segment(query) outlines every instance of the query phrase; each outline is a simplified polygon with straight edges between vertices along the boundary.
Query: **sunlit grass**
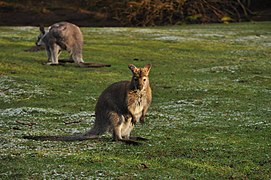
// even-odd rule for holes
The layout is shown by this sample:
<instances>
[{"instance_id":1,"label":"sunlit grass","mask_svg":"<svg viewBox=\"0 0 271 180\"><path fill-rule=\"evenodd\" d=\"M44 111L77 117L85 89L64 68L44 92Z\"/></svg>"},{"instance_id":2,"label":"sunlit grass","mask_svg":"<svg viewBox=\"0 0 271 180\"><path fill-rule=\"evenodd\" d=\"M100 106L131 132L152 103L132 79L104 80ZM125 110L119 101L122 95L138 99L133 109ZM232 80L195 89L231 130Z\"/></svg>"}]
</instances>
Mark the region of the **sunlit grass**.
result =
<instances>
[{"instance_id":1,"label":"sunlit grass","mask_svg":"<svg viewBox=\"0 0 271 180\"><path fill-rule=\"evenodd\" d=\"M38 28L32 27L0 27L0 109L0 131L1 135L0 166L0 179L7 179L69 179L73 178L80 179L102 178L115 179L271 179L271 173L271 78L270 74L271 40L271 22L255 23L199 25L141 28L82 28L85 41L83 56L85 61L97 62L111 64L110 68L82 69L73 64L62 66L48 66L41 64L47 60L45 52L24 52L34 44ZM133 133L150 139L139 146L129 146L111 141L110 135L103 136L101 140L74 142L44 142L24 140L23 135L59 135L84 132L92 126L95 103L101 91L113 82L130 79L131 74L127 66L130 62L140 67L148 63L152 64L150 78L153 91L153 101L144 125L137 125ZM68 53L63 53L61 57L65 58Z\"/></svg>"}]
</instances>

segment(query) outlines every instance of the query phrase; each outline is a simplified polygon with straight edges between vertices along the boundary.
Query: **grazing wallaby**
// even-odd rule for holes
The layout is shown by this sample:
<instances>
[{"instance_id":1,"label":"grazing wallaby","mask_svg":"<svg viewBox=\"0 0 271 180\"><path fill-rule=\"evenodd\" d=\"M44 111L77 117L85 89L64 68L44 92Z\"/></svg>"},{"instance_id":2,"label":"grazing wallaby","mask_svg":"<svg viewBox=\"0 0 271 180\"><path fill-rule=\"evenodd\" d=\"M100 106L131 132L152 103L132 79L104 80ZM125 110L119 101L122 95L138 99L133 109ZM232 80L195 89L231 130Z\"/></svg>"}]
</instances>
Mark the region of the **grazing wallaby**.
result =
<instances>
[{"instance_id":1,"label":"grazing wallaby","mask_svg":"<svg viewBox=\"0 0 271 180\"><path fill-rule=\"evenodd\" d=\"M123 81L115 83L111 85L103 91L98 100L95 110L95 121L93 126L90 130L83 134L67 136L26 136L23 138L38 140L70 141L77 140L85 140L89 139L96 138L106 132L111 132L114 140L124 142L130 144L137 144L136 140L143 140L146 138L136 137L130 137L130 134L136 123L139 122L144 123L144 119L147 111L151 103L152 97L152 93L149 80L149 73L151 68L151 64L146 64L144 68L138 68L131 64L127 66L131 69L133 75L131 81Z\"/></svg>"},{"instance_id":2,"label":"grazing wallaby","mask_svg":"<svg viewBox=\"0 0 271 180\"><path fill-rule=\"evenodd\" d=\"M38 46L44 45L45 46L49 62L46 64L53 65L59 64L58 59L59 56L61 52L61 50L67 50L70 54L70 60L73 60L74 62L79 64L79 66L84 66L83 64L84 62L82 58L83 37L82 32L81 32L79 27L73 24L66 22L60 22L54 24L48 28L48 32L47 30L46 32L43 26L40 27L40 34L36 43L37 47Z\"/></svg>"}]
</instances>

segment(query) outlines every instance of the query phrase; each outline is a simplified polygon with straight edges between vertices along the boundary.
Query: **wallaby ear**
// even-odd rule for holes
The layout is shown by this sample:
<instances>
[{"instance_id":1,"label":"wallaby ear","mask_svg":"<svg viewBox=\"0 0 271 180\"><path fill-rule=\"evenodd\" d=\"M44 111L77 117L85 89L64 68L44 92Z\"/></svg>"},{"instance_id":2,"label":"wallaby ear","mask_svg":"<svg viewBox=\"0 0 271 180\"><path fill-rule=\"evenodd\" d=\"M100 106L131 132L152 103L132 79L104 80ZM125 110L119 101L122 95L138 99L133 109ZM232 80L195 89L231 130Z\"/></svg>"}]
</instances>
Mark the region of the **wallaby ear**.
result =
<instances>
[{"instance_id":1,"label":"wallaby ear","mask_svg":"<svg viewBox=\"0 0 271 180\"><path fill-rule=\"evenodd\" d=\"M39 25L41 26L39 28L41 33L44 34L45 34L45 29L43 25Z\"/></svg>"},{"instance_id":2,"label":"wallaby ear","mask_svg":"<svg viewBox=\"0 0 271 180\"><path fill-rule=\"evenodd\" d=\"M129 64L128 67L133 73L136 68L136 66L132 64Z\"/></svg>"},{"instance_id":3,"label":"wallaby ear","mask_svg":"<svg viewBox=\"0 0 271 180\"><path fill-rule=\"evenodd\" d=\"M144 67L145 70L146 68L148 75L149 73L151 68L151 64L146 64Z\"/></svg>"}]
</instances>

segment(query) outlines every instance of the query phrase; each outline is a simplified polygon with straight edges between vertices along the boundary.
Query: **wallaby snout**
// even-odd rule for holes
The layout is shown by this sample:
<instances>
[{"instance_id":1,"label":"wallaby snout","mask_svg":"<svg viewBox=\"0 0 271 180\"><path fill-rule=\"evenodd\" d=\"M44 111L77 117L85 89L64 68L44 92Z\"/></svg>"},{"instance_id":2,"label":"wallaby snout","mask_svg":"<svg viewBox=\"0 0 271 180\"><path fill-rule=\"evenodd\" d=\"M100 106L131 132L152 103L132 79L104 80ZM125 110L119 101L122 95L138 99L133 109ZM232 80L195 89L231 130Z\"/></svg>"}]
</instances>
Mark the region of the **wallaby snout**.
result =
<instances>
[{"instance_id":1,"label":"wallaby snout","mask_svg":"<svg viewBox=\"0 0 271 180\"><path fill-rule=\"evenodd\" d=\"M41 46L41 45L37 40L35 43L36 46Z\"/></svg>"}]
</instances>

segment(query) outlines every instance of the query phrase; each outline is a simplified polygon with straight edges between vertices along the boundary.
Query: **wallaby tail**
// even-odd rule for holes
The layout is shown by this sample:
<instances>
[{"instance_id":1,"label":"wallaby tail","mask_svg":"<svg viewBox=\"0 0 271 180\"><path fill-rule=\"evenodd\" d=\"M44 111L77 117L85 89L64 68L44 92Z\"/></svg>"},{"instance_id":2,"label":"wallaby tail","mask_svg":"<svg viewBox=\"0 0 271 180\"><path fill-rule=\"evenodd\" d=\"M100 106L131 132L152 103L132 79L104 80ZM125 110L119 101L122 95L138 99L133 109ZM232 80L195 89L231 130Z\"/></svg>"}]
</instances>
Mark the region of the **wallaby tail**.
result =
<instances>
[{"instance_id":1,"label":"wallaby tail","mask_svg":"<svg viewBox=\"0 0 271 180\"><path fill-rule=\"evenodd\" d=\"M81 141L85 140L94 139L98 138L98 135L89 135L87 136L83 134L77 134L79 135L75 135L59 136L23 136L24 139L29 139L41 141Z\"/></svg>"},{"instance_id":2,"label":"wallaby tail","mask_svg":"<svg viewBox=\"0 0 271 180\"><path fill-rule=\"evenodd\" d=\"M27 136L23 136L24 139L29 139L43 141L80 141L92 139L98 139L100 135L104 134L106 132L106 128L97 126L96 127L94 123L94 127L93 127L89 130L84 133L80 134L69 135L59 136Z\"/></svg>"}]
</instances>

